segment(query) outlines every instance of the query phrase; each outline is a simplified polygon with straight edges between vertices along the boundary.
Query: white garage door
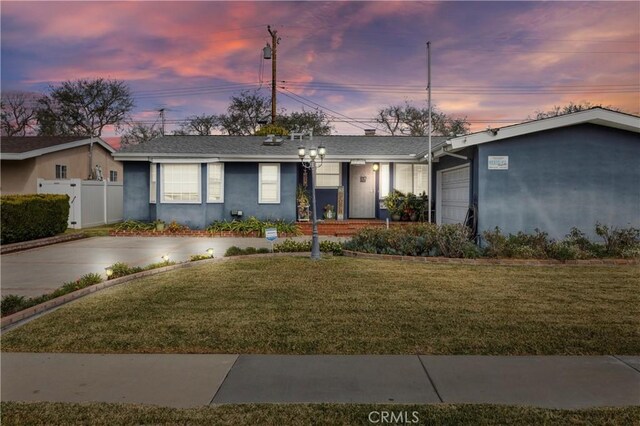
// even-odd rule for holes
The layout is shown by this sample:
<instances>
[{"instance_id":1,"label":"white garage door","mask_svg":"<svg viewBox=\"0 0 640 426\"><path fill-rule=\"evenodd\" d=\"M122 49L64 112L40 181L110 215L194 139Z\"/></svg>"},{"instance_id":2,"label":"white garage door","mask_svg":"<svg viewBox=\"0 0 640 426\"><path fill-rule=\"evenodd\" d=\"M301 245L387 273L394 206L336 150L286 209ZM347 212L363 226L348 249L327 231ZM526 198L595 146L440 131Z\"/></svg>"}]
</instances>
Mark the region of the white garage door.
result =
<instances>
[{"instance_id":1,"label":"white garage door","mask_svg":"<svg viewBox=\"0 0 640 426\"><path fill-rule=\"evenodd\" d=\"M443 170L439 175L437 207L437 223L441 224L464 223L469 206L470 165Z\"/></svg>"}]
</instances>

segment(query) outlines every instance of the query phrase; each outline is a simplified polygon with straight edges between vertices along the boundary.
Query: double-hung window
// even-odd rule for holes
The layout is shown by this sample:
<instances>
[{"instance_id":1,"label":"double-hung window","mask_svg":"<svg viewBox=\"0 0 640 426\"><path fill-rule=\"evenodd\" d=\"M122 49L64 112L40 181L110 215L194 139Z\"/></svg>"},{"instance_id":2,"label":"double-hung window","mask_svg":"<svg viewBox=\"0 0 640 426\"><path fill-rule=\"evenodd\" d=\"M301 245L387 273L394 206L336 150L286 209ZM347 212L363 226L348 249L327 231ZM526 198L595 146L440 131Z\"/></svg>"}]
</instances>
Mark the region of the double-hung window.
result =
<instances>
[{"instance_id":1,"label":"double-hung window","mask_svg":"<svg viewBox=\"0 0 640 426\"><path fill-rule=\"evenodd\" d=\"M340 163L322 163L322 165L316 169L316 178L317 180L316 187L321 188L336 188L340 186Z\"/></svg>"},{"instance_id":2,"label":"double-hung window","mask_svg":"<svg viewBox=\"0 0 640 426\"><path fill-rule=\"evenodd\" d=\"M178 164L166 163L161 165L161 201L164 203L200 203L201 199L200 182L201 168L200 164Z\"/></svg>"},{"instance_id":3,"label":"double-hung window","mask_svg":"<svg viewBox=\"0 0 640 426\"><path fill-rule=\"evenodd\" d=\"M224 163L209 163L207 169L207 203L224 203Z\"/></svg>"},{"instance_id":4,"label":"double-hung window","mask_svg":"<svg viewBox=\"0 0 640 426\"><path fill-rule=\"evenodd\" d=\"M404 193L412 193L418 195L427 191L429 182L428 175L428 165L422 164L408 164L396 163L394 169L395 169L394 178L394 189L395 189Z\"/></svg>"},{"instance_id":5,"label":"double-hung window","mask_svg":"<svg viewBox=\"0 0 640 426\"><path fill-rule=\"evenodd\" d=\"M259 204L280 204L280 163L259 163Z\"/></svg>"},{"instance_id":6,"label":"double-hung window","mask_svg":"<svg viewBox=\"0 0 640 426\"><path fill-rule=\"evenodd\" d=\"M56 179L67 179L67 166L65 165L55 165L55 173Z\"/></svg>"},{"instance_id":7,"label":"double-hung window","mask_svg":"<svg viewBox=\"0 0 640 426\"><path fill-rule=\"evenodd\" d=\"M150 166L150 182L149 189L150 187L149 198L150 203L156 203L157 185L157 166L155 163L151 163Z\"/></svg>"},{"instance_id":8,"label":"double-hung window","mask_svg":"<svg viewBox=\"0 0 640 426\"><path fill-rule=\"evenodd\" d=\"M109 179L110 182L117 182L117 175L118 175L117 171L113 170L110 170L110 174Z\"/></svg>"}]
</instances>

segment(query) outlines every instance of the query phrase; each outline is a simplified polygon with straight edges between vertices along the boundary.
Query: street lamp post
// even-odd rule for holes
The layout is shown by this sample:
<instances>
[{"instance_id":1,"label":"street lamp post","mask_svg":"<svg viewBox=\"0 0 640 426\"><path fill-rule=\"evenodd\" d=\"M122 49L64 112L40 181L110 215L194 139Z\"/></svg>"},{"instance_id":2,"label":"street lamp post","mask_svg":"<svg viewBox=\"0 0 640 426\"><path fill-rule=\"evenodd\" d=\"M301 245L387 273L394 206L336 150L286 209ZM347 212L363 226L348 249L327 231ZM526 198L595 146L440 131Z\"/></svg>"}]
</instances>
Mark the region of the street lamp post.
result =
<instances>
[{"instance_id":1,"label":"street lamp post","mask_svg":"<svg viewBox=\"0 0 640 426\"><path fill-rule=\"evenodd\" d=\"M317 168L321 167L327 150L322 146L316 148L309 148L308 159L305 158L307 155L305 147L298 147L298 155L304 168L311 171L311 175L312 215L312 236L311 259L316 260L320 260L320 248L319 243L317 222L316 203L316 172Z\"/></svg>"}]
</instances>

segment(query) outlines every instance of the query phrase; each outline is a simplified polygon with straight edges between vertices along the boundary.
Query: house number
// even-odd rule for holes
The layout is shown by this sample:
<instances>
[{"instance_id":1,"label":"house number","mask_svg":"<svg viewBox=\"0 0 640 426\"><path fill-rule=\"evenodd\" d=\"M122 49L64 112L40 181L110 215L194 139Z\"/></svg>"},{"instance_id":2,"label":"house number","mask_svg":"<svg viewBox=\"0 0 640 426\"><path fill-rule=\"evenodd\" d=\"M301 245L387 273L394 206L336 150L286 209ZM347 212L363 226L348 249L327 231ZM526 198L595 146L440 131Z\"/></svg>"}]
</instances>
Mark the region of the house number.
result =
<instances>
[{"instance_id":1,"label":"house number","mask_svg":"<svg viewBox=\"0 0 640 426\"><path fill-rule=\"evenodd\" d=\"M367 181L367 176L360 176L360 182L364 182L363 183Z\"/></svg>"}]
</instances>

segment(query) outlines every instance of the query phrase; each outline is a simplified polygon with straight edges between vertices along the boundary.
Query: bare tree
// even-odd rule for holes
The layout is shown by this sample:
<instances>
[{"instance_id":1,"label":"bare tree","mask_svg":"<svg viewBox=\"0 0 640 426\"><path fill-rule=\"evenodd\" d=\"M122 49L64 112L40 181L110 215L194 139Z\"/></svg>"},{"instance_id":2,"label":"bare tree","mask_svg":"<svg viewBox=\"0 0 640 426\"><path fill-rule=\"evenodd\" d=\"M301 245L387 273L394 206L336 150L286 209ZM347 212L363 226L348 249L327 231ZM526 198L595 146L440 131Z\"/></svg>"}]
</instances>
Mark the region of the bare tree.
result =
<instances>
[{"instance_id":1,"label":"bare tree","mask_svg":"<svg viewBox=\"0 0 640 426\"><path fill-rule=\"evenodd\" d=\"M400 134L414 136L424 136L428 135L429 127L429 113L428 108L420 108L405 102L405 105L393 105L379 110L375 120L379 123L383 124L392 135ZM470 126L466 117L452 117L434 107L432 109L432 134L435 135L451 137L468 133Z\"/></svg>"},{"instance_id":2,"label":"bare tree","mask_svg":"<svg viewBox=\"0 0 640 426\"><path fill-rule=\"evenodd\" d=\"M101 136L104 127L110 125L119 126L124 123L134 105L133 99L129 88L124 82L116 80L106 80L102 78L87 80L67 81L56 87L50 86L50 94L39 101L40 106L37 115L40 126L40 135Z\"/></svg>"},{"instance_id":3,"label":"bare tree","mask_svg":"<svg viewBox=\"0 0 640 426\"><path fill-rule=\"evenodd\" d=\"M205 114L188 117L187 122L182 124L178 130L174 131L174 135L210 135L219 125L220 121L218 116L214 115L208 115Z\"/></svg>"},{"instance_id":4,"label":"bare tree","mask_svg":"<svg viewBox=\"0 0 640 426\"><path fill-rule=\"evenodd\" d=\"M391 135L395 135L401 131L401 126L404 120L404 107L400 105L391 105L378 111L378 115L376 117L376 122L380 124L384 125Z\"/></svg>"},{"instance_id":5,"label":"bare tree","mask_svg":"<svg viewBox=\"0 0 640 426\"><path fill-rule=\"evenodd\" d=\"M569 114L573 113L598 107L609 109L615 111L620 111L620 109L616 107L610 106L604 106L601 104L592 104L587 101L577 103L571 102L569 104L562 106L553 106L550 110L544 111L539 110L535 112L533 116L528 116L525 121L531 121L536 120Z\"/></svg>"},{"instance_id":6,"label":"bare tree","mask_svg":"<svg viewBox=\"0 0 640 426\"><path fill-rule=\"evenodd\" d=\"M140 122L130 122L128 130L121 136L121 146L124 147L147 142L162 135L161 130L154 125L150 126Z\"/></svg>"},{"instance_id":7,"label":"bare tree","mask_svg":"<svg viewBox=\"0 0 640 426\"><path fill-rule=\"evenodd\" d=\"M281 127L287 130L288 133L307 133L311 132L315 135L331 135L332 127L326 115L323 111L317 110L312 112L303 110L302 112L293 112L290 114L285 114L284 109L276 119L276 124Z\"/></svg>"},{"instance_id":8,"label":"bare tree","mask_svg":"<svg viewBox=\"0 0 640 426\"><path fill-rule=\"evenodd\" d=\"M7 136L25 136L35 132L37 124L36 114L37 110L32 106L36 101L35 97L27 93L21 92L8 92L2 94L2 98L0 102L1 116L1 127L2 135Z\"/></svg>"}]
</instances>

